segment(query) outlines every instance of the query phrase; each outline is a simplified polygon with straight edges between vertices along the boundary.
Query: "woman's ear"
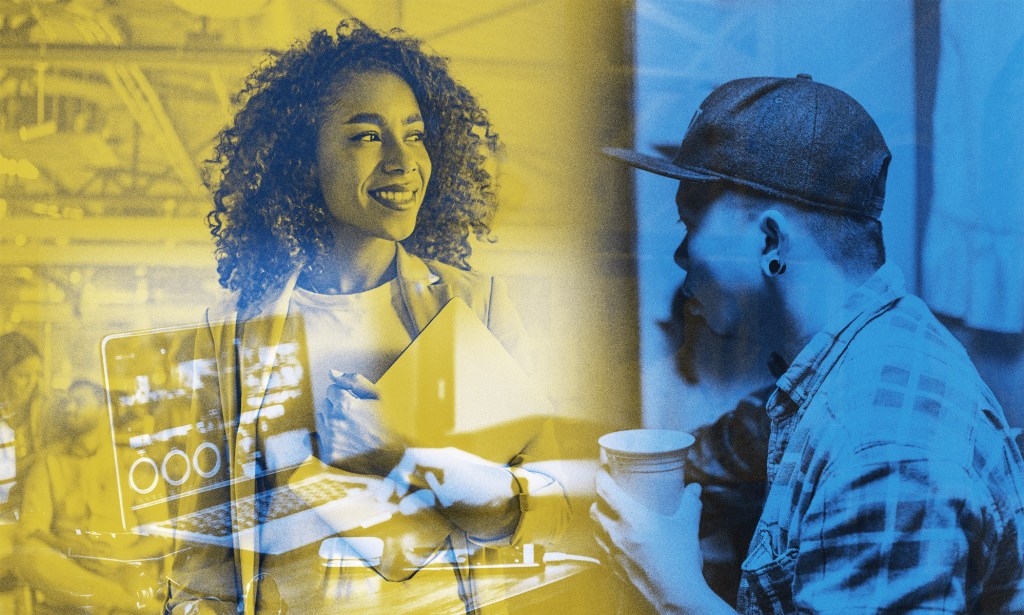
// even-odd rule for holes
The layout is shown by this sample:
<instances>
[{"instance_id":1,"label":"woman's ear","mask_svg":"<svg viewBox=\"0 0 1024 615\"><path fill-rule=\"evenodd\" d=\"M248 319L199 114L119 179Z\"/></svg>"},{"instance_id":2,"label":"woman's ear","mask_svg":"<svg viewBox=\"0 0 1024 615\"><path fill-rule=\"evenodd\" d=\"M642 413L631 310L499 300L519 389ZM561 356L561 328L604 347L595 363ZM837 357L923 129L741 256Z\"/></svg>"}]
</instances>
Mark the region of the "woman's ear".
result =
<instances>
[{"instance_id":1,"label":"woman's ear","mask_svg":"<svg viewBox=\"0 0 1024 615\"><path fill-rule=\"evenodd\" d=\"M785 272L787 264L786 260L792 239L791 229L787 218L778 209L768 209L761 214L759 220L759 228L764 237L764 246L761 258L761 269L768 277L774 277Z\"/></svg>"}]
</instances>

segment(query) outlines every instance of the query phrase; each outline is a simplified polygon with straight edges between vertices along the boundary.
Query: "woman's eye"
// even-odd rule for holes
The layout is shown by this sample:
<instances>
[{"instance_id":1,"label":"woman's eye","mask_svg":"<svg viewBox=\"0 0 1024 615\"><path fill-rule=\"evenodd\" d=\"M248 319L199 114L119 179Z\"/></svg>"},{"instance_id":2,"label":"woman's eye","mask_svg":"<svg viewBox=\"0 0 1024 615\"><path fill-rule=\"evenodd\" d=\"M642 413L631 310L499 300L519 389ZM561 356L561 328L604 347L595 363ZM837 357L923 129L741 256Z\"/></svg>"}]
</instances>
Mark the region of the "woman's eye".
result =
<instances>
[{"instance_id":1,"label":"woman's eye","mask_svg":"<svg viewBox=\"0 0 1024 615\"><path fill-rule=\"evenodd\" d=\"M354 141L371 142L380 141L381 139L379 134L375 132L366 132L355 135L352 139Z\"/></svg>"}]
</instances>

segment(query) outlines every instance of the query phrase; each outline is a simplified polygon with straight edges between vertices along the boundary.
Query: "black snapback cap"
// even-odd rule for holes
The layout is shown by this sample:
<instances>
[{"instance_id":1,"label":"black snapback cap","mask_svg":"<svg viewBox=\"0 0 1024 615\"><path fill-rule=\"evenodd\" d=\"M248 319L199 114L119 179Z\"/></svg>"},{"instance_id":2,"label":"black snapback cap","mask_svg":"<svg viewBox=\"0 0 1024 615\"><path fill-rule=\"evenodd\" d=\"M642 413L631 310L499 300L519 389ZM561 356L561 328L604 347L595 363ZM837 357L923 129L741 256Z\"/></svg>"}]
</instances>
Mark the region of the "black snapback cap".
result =
<instances>
[{"instance_id":1,"label":"black snapback cap","mask_svg":"<svg viewBox=\"0 0 1024 615\"><path fill-rule=\"evenodd\" d=\"M698 108L674 158L670 159L619 148L604 148L603 152L632 166L670 178L694 181L725 181L807 207L878 219L883 209L887 171L891 155L875 122L861 105L843 91L811 80L810 75L802 74L794 78L756 77L730 81L715 89Z\"/></svg>"}]
</instances>

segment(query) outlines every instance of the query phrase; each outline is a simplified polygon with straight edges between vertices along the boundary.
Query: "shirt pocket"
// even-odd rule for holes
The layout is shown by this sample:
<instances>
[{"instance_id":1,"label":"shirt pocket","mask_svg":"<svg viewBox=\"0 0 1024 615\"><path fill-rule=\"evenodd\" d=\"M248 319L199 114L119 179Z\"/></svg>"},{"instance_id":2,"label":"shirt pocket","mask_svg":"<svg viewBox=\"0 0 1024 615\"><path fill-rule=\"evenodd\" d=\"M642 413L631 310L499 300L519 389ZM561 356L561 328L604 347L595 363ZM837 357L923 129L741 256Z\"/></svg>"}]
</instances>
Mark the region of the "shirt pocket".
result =
<instances>
[{"instance_id":1,"label":"shirt pocket","mask_svg":"<svg viewBox=\"0 0 1024 615\"><path fill-rule=\"evenodd\" d=\"M772 548L767 536L751 552L741 566L741 582L738 600L739 613L766 613L783 614L796 612L793 595L794 576L798 550L791 548L780 554L776 554Z\"/></svg>"}]
</instances>

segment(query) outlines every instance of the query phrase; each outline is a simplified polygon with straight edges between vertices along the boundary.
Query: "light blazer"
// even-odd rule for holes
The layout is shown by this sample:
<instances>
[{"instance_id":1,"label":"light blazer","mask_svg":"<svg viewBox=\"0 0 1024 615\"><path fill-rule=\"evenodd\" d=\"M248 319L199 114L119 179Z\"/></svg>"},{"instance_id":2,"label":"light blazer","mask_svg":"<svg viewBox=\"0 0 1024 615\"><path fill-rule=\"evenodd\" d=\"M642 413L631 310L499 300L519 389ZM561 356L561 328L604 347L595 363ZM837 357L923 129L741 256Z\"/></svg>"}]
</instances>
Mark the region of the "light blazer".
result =
<instances>
[{"instance_id":1,"label":"light blazer","mask_svg":"<svg viewBox=\"0 0 1024 615\"><path fill-rule=\"evenodd\" d=\"M277 353L239 352L239 349L273 348L282 340L290 302L299 272L289 277L282 290L259 304L240 312L237 308L237 293L207 311L206 334L196 341L217 357L219 399L199 400L199 404L220 404L225 428L223 444L230 460L222 470L231 473L216 479L231 480L231 496L234 501L256 493L256 480L236 480L244 475L240 457L234 454L244 434L237 424L241 401L264 398ZM415 337L449 300L458 297L462 299L520 363L529 367L523 326L502 282L494 277L411 256L398 244L396 258L400 305L398 312L411 337ZM248 539L235 539L234 549L191 544L175 562L168 590L167 609L195 599L221 613L255 613L257 583L253 583L259 570L260 555L255 548L255 536L250 533ZM523 510L516 532L506 544L526 535L535 540L558 533L566 523L568 508L564 496L538 498L528 514ZM508 464L517 467L530 460L551 457L554 446L549 433L523 443L523 451ZM550 477L516 469L517 479L523 489L562 489ZM259 357L262 365L245 365L246 356ZM261 373L259 380L239 378L242 373ZM466 535L452 536L453 544L465 543ZM193 503L199 508L213 504L199 498ZM232 510L236 525L243 525L237 511ZM466 569L462 578L471 578Z\"/></svg>"}]
</instances>

